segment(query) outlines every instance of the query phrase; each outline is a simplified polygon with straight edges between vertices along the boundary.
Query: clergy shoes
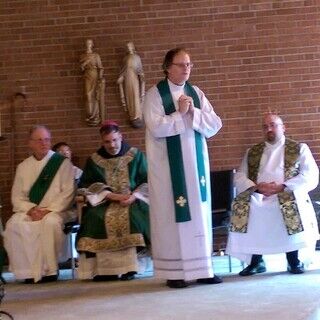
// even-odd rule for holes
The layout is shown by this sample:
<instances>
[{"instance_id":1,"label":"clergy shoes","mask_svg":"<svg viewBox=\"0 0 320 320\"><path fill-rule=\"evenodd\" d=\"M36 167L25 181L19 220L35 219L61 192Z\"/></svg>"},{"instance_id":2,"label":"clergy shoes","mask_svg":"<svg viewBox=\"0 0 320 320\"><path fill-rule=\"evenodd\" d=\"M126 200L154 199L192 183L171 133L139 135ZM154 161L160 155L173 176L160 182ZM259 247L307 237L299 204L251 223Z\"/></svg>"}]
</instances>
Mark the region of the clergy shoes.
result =
<instances>
[{"instance_id":1,"label":"clergy shoes","mask_svg":"<svg viewBox=\"0 0 320 320\"><path fill-rule=\"evenodd\" d=\"M171 288L184 288L188 286L188 282L187 284L184 280L178 279L180 280L167 280L166 285Z\"/></svg>"},{"instance_id":2,"label":"clergy shoes","mask_svg":"<svg viewBox=\"0 0 320 320\"><path fill-rule=\"evenodd\" d=\"M57 274L55 275L45 276L41 278L42 279L37 282L38 283L43 283L54 282L58 280L59 274ZM32 278L28 278L24 280L24 283L27 284L35 284L34 279Z\"/></svg>"},{"instance_id":3,"label":"clergy shoes","mask_svg":"<svg viewBox=\"0 0 320 320\"><path fill-rule=\"evenodd\" d=\"M55 275L46 276L42 277L42 278L39 282L39 283L43 283L54 282L58 280L59 275L57 274Z\"/></svg>"},{"instance_id":4,"label":"clergy shoes","mask_svg":"<svg viewBox=\"0 0 320 320\"><path fill-rule=\"evenodd\" d=\"M287 271L293 274L300 274L304 273L305 269L304 271L304 264L301 262L299 262L299 264L297 266L293 267L289 265L288 264Z\"/></svg>"},{"instance_id":5,"label":"clergy shoes","mask_svg":"<svg viewBox=\"0 0 320 320\"><path fill-rule=\"evenodd\" d=\"M114 281L118 280L118 275L98 275L94 276L92 280L95 282L110 281Z\"/></svg>"},{"instance_id":6,"label":"clergy shoes","mask_svg":"<svg viewBox=\"0 0 320 320\"><path fill-rule=\"evenodd\" d=\"M260 262L254 265L250 264L239 273L240 276L250 276L255 274L260 273L266 272L266 269L265 264L263 260L260 261Z\"/></svg>"},{"instance_id":7,"label":"clergy shoes","mask_svg":"<svg viewBox=\"0 0 320 320\"><path fill-rule=\"evenodd\" d=\"M24 280L24 283L27 284L34 284L35 283L33 278L28 278Z\"/></svg>"},{"instance_id":8,"label":"clergy shoes","mask_svg":"<svg viewBox=\"0 0 320 320\"><path fill-rule=\"evenodd\" d=\"M197 282L203 284L218 284L223 282L222 278L221 278L216 275L215 275L211 278L205 278L197 279Z\"/></svg>"},{"instance_id":9,"label":"clergy shoes","mask_svg":"<svg viewBox=\"0 0 320 320\"><path fill-rule=\"evenodd\" d=\"M125 274L122 274L120 278L120 280L125 281L133 280L135 278L135 274L138 272L132 271Z\"/></svg>"}]
</instances>

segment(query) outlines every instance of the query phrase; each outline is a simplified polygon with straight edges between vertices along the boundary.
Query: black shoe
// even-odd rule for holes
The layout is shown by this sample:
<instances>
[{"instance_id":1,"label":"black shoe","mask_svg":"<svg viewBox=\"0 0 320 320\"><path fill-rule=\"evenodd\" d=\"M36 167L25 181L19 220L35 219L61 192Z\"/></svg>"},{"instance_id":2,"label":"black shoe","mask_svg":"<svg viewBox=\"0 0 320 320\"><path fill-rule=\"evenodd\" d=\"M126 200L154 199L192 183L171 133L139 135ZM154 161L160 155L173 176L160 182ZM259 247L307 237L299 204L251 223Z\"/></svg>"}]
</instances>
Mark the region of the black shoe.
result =
<instances>
[{"instance_id":1,"label":"black shoe","mask_svg":"<svg viewBox=\"0 0 320 320\"><path fill-rule=\"evenodd\" d=\"M197 279L197 282L203 284L218 284L223 282L222 278L221 278L216 275L215 275L211 278L205 278Z\"/></svg>"},{"instance_id":2,"label":"black shoe","mask_svg":"<svg viewBox=\"0 0 320 320\"><path fill-rule=\"evenodd\" d=\"M92 280L96 282L105 281L114 281L119 279L118 276L119 275L97 275L95 276L94 276Z\"/></svg>"},{"instance_id":3,"label":"black shoe","mask_svg":"<svg viewBox=\"0 0 320 320\"><path fill-rule=\"evenodd\" d=\"M184 288L188 286L188 282L187 284L184 280L167 280L166 285L171 288Z\"/></svg>"},{"instance_id":4,"label":"black shoe","mask_svg":"<svg viewBox=\"0 0 320 320\"><path fill-rule=\"evenodd\" d=\"M262 259L262 261L255 265L249 265L245 268L238 274L241 276L250 276L255 274L260 273L266 272L266 269L264 261Z\"/></svg>"},{"instance_id":5,"label":"black shoe","mask_svg":"<svg viewBox=\"0 0 320 320\"><path fill-rule=\"evenodd\" d=\"M299 262L299 264L297 266L293 267L289 265L288 264L287 271L293 274L301 274L305 272L304 268L304 264L301 262Z\"/></svg>"},{"instance_id":6,"label":"black shoe","mask_svg":"<svg viewBox=\"0 0 320 320\"><path fill-rule=\"evenodd\" d=\"M135 275L137 272L132 271L125 274L122 274L120 278L120 280L125 281L133 280L135 277Z\"/></svg>"},{"instance_id":7,"label":"black shoe","mask_svg":"<svg viewBox=\"0 0 320 320\"><path fill-rule=\"evenodd\" d=\"M66 261L62 262L61 261L58 265L58 269L60 270L65 269L72 269L72 260L71 258ZM78 260L76 259L74 259L75 267L78 267Z\"/></svg>"},{"instance_id":8,"label":"black shoe","mask_svg":"<svg viewBox=\"0 0 320 320\"><path fill-rule=\"evenodd\" d=\"M54 275L46 276L42 277L42 279L37 283L43 283L54 282L58 280L58 274Z\"/></svg>"},{"instance_id":9,"label":"black shoe","mask_svg":"<svg viewBox=\"0 0 320 320\"><path fill-rule=\"evenodd\" d=\"M27 284L34 284L35 283L33 278L28 278L24 280L24 283Z\"/></svg>"}]
</instances>

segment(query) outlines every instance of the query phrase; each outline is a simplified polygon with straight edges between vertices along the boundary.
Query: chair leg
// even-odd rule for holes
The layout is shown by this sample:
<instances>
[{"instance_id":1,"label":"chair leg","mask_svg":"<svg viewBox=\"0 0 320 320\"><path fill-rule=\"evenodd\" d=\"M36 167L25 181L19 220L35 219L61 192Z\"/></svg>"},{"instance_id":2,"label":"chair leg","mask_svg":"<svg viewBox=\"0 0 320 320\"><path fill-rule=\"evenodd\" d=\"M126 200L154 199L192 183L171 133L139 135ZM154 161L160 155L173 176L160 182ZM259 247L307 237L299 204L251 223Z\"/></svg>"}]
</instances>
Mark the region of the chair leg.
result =
<instances>
[{"instance_id":1,"label":"chair leg","mask_svg":"<svg viewBox=\"0 0 320 320\"><path fill-rule=\"evenodd\" d=\"M69 243L70 251L71 263L72 275L72 279L75 279L75 259L73 251L73 241L72 237L73 233L71 231L69 234Z\"/></svg>"},{"instance_id":2,"label":"chair leg","mask_svg":"<svg viewBox=\"0 0 320 320\"><path fill-rule=\"evenodd\" d=\"M228 255L229 270L230 274L232 271L232 262L231 257L232 256Z\"/></svg>"}]
</instances>

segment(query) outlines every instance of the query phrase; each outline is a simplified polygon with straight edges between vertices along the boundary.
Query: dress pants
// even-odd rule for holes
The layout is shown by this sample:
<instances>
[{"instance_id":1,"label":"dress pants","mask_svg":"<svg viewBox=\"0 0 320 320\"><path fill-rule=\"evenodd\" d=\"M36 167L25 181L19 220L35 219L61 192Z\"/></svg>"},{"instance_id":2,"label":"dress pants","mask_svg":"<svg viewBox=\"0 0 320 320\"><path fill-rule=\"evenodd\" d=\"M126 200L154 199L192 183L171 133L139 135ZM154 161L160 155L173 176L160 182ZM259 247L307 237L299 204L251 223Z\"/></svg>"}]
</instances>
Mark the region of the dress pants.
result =
<instances>
[{"instance_id":1,"label":"dress pants","mask_svg":"<svg viewBox=\"0 0 320 320\"><path fill-rule=\"evenodd\" d=\"M296 251L286 252L286 257L289 265L293 268L298 266L300 262L300 261L298 258L298 250L294 250ZM258 264L262 261L262 255L258 255L254 254L252 257L250 265L252 265L254 266Z\"/></svg>"}]
</instances>

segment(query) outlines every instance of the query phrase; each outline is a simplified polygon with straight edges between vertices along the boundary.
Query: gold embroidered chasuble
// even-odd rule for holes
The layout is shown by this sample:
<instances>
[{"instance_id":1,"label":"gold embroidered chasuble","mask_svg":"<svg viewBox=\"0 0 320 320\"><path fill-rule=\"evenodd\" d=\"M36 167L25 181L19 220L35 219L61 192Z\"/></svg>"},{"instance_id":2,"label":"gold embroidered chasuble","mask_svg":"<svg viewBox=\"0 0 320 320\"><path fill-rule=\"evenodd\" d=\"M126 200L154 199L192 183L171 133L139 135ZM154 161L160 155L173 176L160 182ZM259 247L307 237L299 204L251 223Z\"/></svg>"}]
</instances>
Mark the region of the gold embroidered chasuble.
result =
<instances>
[{"instance_id":1,"label":"gold embroidered chasuble","mask_svg":"<svg viewBox=\"0 0 320 320\"><path fill-rule=\"evenodd\" d=\"M129 206L122 206L117 202L112 202L106 206L104 204L102 207L104 211L104 222L107 238L99 239L91 237L81 237L77 244L78 251L87 251L96 253L102 250L112 251L116 251L132 247L141 246L145 246L145 242L142 233L130 233L130 227ZM132 148L123 156L107 159L106 159L95 153L93 154L91 158L96 165L104 169L105 175L105 180L115 193L130 193L130 184L128 164L134 159L136 148Z\"/></svg>"},{"instance_id":2,"label":"gold embroidered chasuble","mask_svg":"<svg viewBox=\"0 0 320 320\"><path fill-rule=\"evenodd\" d=\"M284 191L277 194L280 208L288 234L290 235L298 233L303 231L303 227L296 200L293 191ZM232 204L232 211L230 231L235 232L245 233L247 232L250 207L250 202L251 196L255 191L248 189L238 195L234 200ZM299 164L300 144L290 139L286 138L285 142L284 169L285 181L299 174ZM252 146L248 153L248 178L256 183L261 159L265 146L265 142Z\"/></svg>"}]
</instances>

